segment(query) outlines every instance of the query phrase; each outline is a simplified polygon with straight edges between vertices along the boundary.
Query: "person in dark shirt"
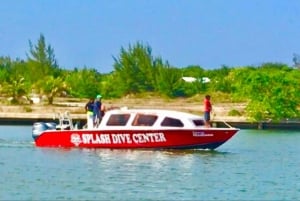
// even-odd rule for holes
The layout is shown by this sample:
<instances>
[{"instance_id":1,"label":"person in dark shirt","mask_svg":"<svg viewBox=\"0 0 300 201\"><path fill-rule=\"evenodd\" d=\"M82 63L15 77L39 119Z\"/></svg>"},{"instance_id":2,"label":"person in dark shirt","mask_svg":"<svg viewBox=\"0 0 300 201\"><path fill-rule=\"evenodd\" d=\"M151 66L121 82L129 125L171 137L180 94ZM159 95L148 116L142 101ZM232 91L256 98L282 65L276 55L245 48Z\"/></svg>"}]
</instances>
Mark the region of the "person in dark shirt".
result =
<instances>
[{"instance_id":1,"label":"person in dark shirt","mask_svg":"<svg viewBox=\"0 0 300 201\"><path fill-rule=\"evenodd\" d=\"M93 113L93 118L94 126L98 126L102 118L101 110L102 106L101 100L102 96L101 95L97 95L95 101L94 100Z\"/></svg>"},{"instance_id":2,"label":"person in dark shirt","mask_svg":"<svg viewBox=\"0 0 300 201\"><path fill-rule=\"evenodd\" d=\"M91 99L86 103L85 108L85 109L87 116L87 127L88 129L92 129L93 127L93 112L94 104L94 100L93 98L89 98Z\"/></svg>"}]
</instances>

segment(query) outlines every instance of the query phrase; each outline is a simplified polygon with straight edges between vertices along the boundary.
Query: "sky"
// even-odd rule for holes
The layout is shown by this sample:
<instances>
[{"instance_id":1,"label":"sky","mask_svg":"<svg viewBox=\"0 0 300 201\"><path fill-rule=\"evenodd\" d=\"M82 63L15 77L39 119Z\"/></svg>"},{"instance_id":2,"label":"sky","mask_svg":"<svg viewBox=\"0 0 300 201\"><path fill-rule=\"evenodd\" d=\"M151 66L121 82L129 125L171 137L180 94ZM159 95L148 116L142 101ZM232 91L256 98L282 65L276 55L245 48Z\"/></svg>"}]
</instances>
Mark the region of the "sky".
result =
<instances>
[{"instance_id":1,"label":"sky","mask_svg":"<svg viewBox=\"0 0 300 201\"><path fill-rule=\"evenodd\" d=\"M8 56L13 59L26 59L29 51L29 41L36 45L41 33L45 36L46 43L53 48L60 68L71 69L85 67L95 68L101 73L107 73L113 71L113 57L119 57L121 47L126 48L139 42L151 47L153 57L160 57L174 67L186 67L190 65L198 65L205 69L214 69L219 68L223 65L234 67L253 65L260 65L267 62L279 62L293 66L293 53L300 54L300 0L294 0L83 0L1 0L0 5L0 56Z\"/></svg>"}]
</instances>

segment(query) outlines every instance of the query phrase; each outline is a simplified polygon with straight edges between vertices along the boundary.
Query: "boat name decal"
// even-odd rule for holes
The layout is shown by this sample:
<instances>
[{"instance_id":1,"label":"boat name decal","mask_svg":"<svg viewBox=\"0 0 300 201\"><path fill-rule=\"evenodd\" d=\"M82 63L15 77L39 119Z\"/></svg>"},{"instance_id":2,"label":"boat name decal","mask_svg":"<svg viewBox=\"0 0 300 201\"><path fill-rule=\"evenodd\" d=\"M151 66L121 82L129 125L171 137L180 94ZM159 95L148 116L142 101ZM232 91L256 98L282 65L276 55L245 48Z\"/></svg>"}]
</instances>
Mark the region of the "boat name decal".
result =
<instances>
[{"instance_id":1,"label":"boat name decal","mask_svg":"<svg viewBox=\"0 0 300 201\"><path fill-rule=\"evenodd\" d=\"M164 133L160 132L156 132L158 133L133 133L132 135L128 133L117 134L100 134L84 133L80 135L76 133L71 134L71 142L76 146L80 146L78 145L82 143L85 144L130 144L134 143L136 144L149 143L166 142L166 139Z\"/></svg>"},{"instance_id":2,"label":"boat name decal","mask_svg":"<svg viewBox=\"0 0 300 201\"><path fill-rule=\"evenodd\" d=\"M213 136L215 135L211 133L207 133L198 131L194 131L193 134L194 137L206 137Z\"/></svg>"}]
</instances>

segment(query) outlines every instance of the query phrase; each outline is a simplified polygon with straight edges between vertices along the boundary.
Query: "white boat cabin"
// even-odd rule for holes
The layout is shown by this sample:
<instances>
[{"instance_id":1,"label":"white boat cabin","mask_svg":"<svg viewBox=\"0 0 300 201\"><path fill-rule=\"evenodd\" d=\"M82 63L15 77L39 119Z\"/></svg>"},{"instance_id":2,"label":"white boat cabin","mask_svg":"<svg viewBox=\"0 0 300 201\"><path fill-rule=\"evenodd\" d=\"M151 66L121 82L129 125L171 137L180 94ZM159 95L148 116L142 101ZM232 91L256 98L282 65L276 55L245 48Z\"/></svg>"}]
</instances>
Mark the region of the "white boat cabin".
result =
<instances>
[{"instance_id":1,"label":"white boat cabin","mask_svg":"<svg viewBox=\"0 0 300 201\"><path fill-rule=\"evenodd\" d=\"M119 109L111 110L107 111L102 120L97 128L103 130L116 128L114 129L143 129L141 128L148 129L154 129L158 128L163 129L165 128L168 129L176 127L176 129L183 129L200 127L204 127L204 121L202 117L197 115L177 111L154 109L128 109Z\"/></svg>"}]
</instances>

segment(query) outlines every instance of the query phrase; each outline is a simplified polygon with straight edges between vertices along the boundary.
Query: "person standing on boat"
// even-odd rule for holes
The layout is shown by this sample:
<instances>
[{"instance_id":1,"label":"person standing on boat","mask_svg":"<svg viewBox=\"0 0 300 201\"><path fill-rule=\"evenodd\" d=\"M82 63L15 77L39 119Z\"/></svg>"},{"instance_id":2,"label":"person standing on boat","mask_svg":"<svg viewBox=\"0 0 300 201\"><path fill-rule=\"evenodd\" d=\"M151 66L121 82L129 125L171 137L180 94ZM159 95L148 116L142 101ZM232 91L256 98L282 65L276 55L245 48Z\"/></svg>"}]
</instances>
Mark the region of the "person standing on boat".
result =
<instances>
[{"instance_id":1,"label":"person standing on boat","mask_svg":"<svg viewBox=\"0 0 300 201\"><path fill-rule=\"evenodd\" d=\"M86 103L85 108L85 109L87 116L87 127L88 129L92 129L93 127L93 114L94 104L94 100L93 98L89 98L91 99Z\"/></svg>"},{"instance_id":2,"label":"person standing on boat","mask_svg":"<svg viewBox=\"0 0 300 201\"><path fill-rule=\"evenodd\" d=\"M206 127L210 127L210 115L212 108L212 107L210 99L210 95L206 95L204 101L204 117L205 125Z\"/></svg>"},{"instance_id":3,"label":"person standing on boat","mask_svg":"<svg viewBox=\"0 0 300 201\"><path fill-rule=\"evenodd\" d=\"M102 113L101 111L103 106L102 105L101 99L102 97L101 95L97 95L95 101L94 100L93 113L93 118L94 126L100 125L99 124L102 118Z\"/></svg>"}]
</instances>

